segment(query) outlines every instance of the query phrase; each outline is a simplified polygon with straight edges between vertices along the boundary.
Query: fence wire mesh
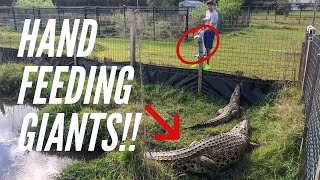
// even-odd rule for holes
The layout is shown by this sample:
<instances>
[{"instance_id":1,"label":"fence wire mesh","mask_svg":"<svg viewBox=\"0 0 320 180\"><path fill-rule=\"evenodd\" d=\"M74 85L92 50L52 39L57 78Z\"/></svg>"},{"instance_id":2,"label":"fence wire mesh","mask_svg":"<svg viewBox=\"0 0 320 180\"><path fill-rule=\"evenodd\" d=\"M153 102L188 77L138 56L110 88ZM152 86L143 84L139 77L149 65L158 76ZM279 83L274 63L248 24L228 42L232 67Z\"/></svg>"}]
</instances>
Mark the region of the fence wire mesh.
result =
<instances>
[{"instance_id":1,"label":"fence wire mesh","mask_svg":"<svg viewBox=\"0 0 320 180\"><path fill-rule=\"evenodd\" d=\"M306 64L304 80L303 89L305 108L306 124L305 151L305 163L303 169L303 175L305 179L319 179L320 165L319 167L320 147L320 74L319 70L320 60L320 29L315 29L312 27L308 29L306 36L307 43L304 49L306 60Z\"/></svg>"},{"instance_id":2,"label":"fence wire mesh","mask_svg":"<svg viewBox=\"0 0 320 180\"><path fill-rule=\"evenodd\" d=\"M57 19L57 25L56 36L58 37L64 19L69 19L72 25L74 19L96 19L98 23L98 35L94 49L88 58L98 60L102 62L108 61L113 62L128 62L130 58L130 29L133 24L137 28L137 38L141 44L140 58L142 63L184 68L192 68L190 65L185 65L178 60L176 53L176 45L179 38L186 30L197 26L205 12L190 8L180 7L125 7L60 7L48 8L36 7L32 8L12 7L0 7L0 22L1 26L0 41L0 47L18 48L24 21L26 19L41 19L40 33L44 31L48 19ZM211 58L209 71L243 76L258 79L279 80L289 80L296 81L299 73L301 43L304 39L303 34L306 25L311 24L313 12L307 9L296 11L292 11L284 15L278 15L273 7L242 7L239 16L228 16L221 14L219 18L218 28L221 39L221 44L216 54ZM193 61L198 47L191 33L188 38L184 40L180 48L183 58Z\"/></svg>"}]
</instances>

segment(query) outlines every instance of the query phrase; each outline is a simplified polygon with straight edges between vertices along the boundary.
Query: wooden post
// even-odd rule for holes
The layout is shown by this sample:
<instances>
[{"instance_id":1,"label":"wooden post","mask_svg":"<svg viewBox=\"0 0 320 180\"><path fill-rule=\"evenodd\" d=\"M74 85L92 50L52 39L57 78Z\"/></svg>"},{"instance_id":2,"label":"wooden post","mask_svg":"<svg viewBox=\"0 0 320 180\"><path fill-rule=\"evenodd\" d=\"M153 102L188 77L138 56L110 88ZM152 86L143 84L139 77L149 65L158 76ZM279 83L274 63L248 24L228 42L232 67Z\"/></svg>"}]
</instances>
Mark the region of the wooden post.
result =
<instances>
[{"instance_id":1,"label":"wooden post","mask_svg":"<svg viewBox=\"0 0 320 180\"><path fill-rule=\"evenodd\" d=\"M135 23L129 23L131 24L130 27L130 66L133 66L136 60L136 32Z\"/></svg>"},{"instance_id":2,"label":"wooden post","mask_svg":"<svg viewBox=\"0 0 320 180\"><path fill-rule=\"evenodd\" d=\"M202 86L203 72L203 62L199 64L198 69L198 93L202 93Z\"/></svg>"},{"instance_id":3,"label":"wooden post","mask_svg":"<svg viewBox=\"0 0 320 180\"><path fill-rule=\"evenodd\" d=\"M100 19L99 8L100 7L96 6L96 20L98 24L98 35L101 35L100 29L100 25L99 27L100 23Z\"/></svg>"},{"instance_id":4,"label":"wooden post","mask_svg":"<svg viewBox=\"0 0 320 180\"><path fill-rule=\"evenodd\" d=\"M14 6L12 6L12 12L14 25L15 31L17 31L17 27L15 13Z\"/></svg>"},{"instance_id":5,"label":"wooden post","mask_svg":"<svg viewBox=\"0 0 320 180\"><path fill-rule=\"evenodd\" d=\"M303 76L305 64L306 56L306 42L302 42L301 53L300 58L299 73L299 81L302 82L303 80Z\"/></svg>"}]
</instances>

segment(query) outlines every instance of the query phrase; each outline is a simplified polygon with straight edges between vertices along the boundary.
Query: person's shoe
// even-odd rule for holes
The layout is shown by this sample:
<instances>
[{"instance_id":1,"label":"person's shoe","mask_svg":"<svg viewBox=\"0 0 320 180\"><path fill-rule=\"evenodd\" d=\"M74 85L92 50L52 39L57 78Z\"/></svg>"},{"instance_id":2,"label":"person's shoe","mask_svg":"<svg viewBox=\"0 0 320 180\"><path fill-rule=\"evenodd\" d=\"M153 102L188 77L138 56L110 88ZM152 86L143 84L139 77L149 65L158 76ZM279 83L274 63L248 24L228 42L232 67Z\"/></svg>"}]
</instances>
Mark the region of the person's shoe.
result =
<instances>
[{"instance_id":1,"label":"person's shoe","mask_svg":"<svg viewBox=\"0 0 320 180\"><path fill-rule=\"evenodd\" d=\"M191 66L192 68L197 69L198 68L198 64L195 64Z\"/></svg>"},{"instance_id":2,"label":"person's shoe","mask_svg":"<svg viewBox=\"0 0 320 180\"><path fill-rule=\"evenodd\" d=\"M204 70L209 70L210 66L206 64L204 67Z\"/></svg>"}]
</instances>

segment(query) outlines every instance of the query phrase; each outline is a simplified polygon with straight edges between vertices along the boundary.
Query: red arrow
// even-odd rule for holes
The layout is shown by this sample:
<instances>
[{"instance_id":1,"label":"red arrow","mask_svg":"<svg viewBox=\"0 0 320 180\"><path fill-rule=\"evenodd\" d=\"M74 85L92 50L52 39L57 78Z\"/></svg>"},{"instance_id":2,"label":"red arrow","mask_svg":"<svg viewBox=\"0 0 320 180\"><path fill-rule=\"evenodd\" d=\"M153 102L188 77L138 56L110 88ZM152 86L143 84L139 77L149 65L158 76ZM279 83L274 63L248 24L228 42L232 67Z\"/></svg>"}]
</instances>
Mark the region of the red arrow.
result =
<instances>
[{"instance_id":1,"label":"red arrow","mask_svg":"<svg viewBox=\"0 0 320 180\"><path fill-rule=\"evenodd\" d=\"M174 115L174 128L171 128L169 124L149 105L145 105L145 109L161 126L169 133L165 134L156 134L154 137L155 140L179 140L180 138L180 117L178 114Z\"/></svg>"}]
</instances>

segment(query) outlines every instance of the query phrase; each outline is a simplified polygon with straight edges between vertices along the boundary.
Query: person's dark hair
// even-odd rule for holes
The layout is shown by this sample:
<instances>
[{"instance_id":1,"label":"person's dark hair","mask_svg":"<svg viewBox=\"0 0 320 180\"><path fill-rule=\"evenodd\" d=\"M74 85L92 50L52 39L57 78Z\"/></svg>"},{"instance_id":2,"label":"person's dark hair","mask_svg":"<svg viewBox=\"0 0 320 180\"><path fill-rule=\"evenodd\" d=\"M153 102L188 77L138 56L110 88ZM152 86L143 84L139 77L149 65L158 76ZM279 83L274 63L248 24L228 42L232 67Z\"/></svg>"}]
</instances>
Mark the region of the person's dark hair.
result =
<instances>
[{"instance_id":1,"label":"person's dark hair","mask_svg":"<svg viewBox=\"0 0 320 180\"><path fill-rule=\"evenodd\" d=\"M206 2L207 5L212 4L210 5L216 6L216 3L211 0L209 0Z\"/></svg>"}]
</instances>

